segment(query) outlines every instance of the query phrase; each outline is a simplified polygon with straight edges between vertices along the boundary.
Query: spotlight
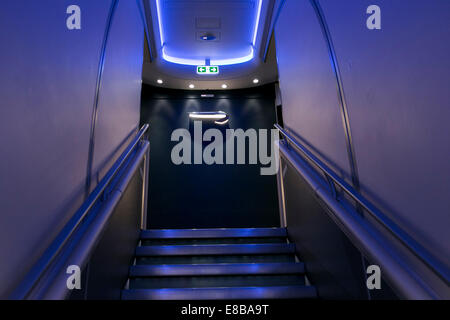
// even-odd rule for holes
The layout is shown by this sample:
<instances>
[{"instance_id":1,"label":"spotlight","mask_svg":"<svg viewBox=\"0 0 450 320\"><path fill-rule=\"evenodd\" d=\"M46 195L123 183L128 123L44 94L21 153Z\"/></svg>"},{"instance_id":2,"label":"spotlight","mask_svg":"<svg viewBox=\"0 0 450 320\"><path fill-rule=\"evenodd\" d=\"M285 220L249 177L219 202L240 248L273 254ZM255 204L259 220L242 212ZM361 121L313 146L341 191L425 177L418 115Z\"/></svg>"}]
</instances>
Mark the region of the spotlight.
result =
<instances>
[{"instance_id":1,"label":"spotlight","mask_svg":"<svg viewBox=\"0 0 450 320\"><path fill-rule=\"evenodd\" d=\"M222 84L222 88L225 89L228 87L226 84Z\"/></svg>"},{"instance_id":2,"label":"spotlight","mask_svg":"<svg viewBox=\"0 0 450 320\"><path fill-rule=\"evenodd\" d=\"M254 85L255 84L259 83L259 79L255 78L253 81Z\"/></svg>"},{"instance_id":3,"label":"spotlight","mask_svg":"<svg viewBox=\"0 0 450 320\"><path fill-rule=\"evenodd\" d=\"M189 84L189 88L191 89L195 88L194 84Z\"/></svg>"},{"instance_id":4,"label":"spotlight","mask_svg":"<svg viewBox=\"0 0 450 320\"><path fill-rule=\"evenodd\" d=\"M159 84L163 84L163 80L162 79L158 79L157 82Z\"/></svg>"}]
</instances>

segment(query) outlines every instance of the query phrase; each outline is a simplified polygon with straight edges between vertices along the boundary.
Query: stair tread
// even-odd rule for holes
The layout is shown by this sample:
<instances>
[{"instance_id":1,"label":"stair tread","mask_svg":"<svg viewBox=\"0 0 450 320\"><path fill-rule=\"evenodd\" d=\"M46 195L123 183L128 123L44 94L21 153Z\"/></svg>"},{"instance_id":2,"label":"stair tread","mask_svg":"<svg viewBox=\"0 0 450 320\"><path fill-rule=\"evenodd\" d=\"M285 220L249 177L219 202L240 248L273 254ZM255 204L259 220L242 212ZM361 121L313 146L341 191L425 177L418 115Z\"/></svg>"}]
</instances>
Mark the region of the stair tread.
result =
<instances>
[{"instance_id":1,"label":"stair tread","mask_svg":"<svg viewBox=\"0 0 450 320\"><path fill-rule=\"evenodd\" d=\"M305 285L304 276L305 270L304 263L294 261L295 245L291 243L286 243L287 233L285 228L223 228L219 229L163 229L141 230L142 245L136 248L136 265L130 266L130 279L129 288L122 291L122 299L135 300L216 300L249 299L285 299L316 298L317 294L315 287ZM267 257L268 261L260 257Z\"/></svg>"},{"instance_id":2,"label":"stair tread","mask_svg":"<svg viewBox=\"0 0 450 320\"><path fill-rule=\"evenodd\" d=\"M287 243L287 239L284 237L245 237L243 238L171 238L149 239L141 239L141 246L152 245L175 245L214 244L251 244L278 243Z\"/></svg>"},{"instance_id":3,"label":"stair tread","mask_svg":"<svg viewBox=\"0 0 450 320\"><path fill-rule=\"evenodd\" d=\"M268 274L297 274L304 273L304 263L224 263L222 264L187 264L165 265L142 265L132 266L130 269L130 277L179 276L201 276L224 275L245 275Z\"/></svg>"},{"instance_id":4,"label":"stair tread","mask_svg":"<svg viewBox=\"0 0 450 320\"><path fill-rule=\"evenodd\" d=\"M159 229L141 230L141 239L159 239L182 238L236 238L259 237L286 237L287 233L285 228L212 228L208 229Z\"/></svg>"},{"instance_id":5,"label":"stair tread","mask_svg":"<svg viewBox=\"0 0 450 320\"><path fill-rule=\"evenodd\" d=\"M295 253L295 244L220 244L218 245L175 245L153 246L141 246L136 248L136 256L140 257L145 256L169 256L190 255L188 256L197 255L233 255L237 254L242 255L265 254Z\"/></svg>"},{"instance_id":6,"label":"stair tread","mask_svg":"<svg viewBox=\"0 0 450 320\"><path fill-rule=\"evenodd\" d=\"M305 285L304 274L254 274L238 275L214 275L206 276L202 275L198 276L175 276L141 277L131 278L127 289L150 289L173 288L211 288L224 287L228 288L233 287L261 287L284 286L300 286Z\"/></svg>"},{"instance_id":7,"label":"stair tread","mask_svg":"<svg viewBox=\"0 0 450 320\"><path fill-rule=\"evenodd\" d=\"M290 253L286 254L270 254L248 255L208 255L186 256L148 256L136 257L136 265L163 265L186 264L207 264L230 263L295 263L295 255Z\"/></svg>"},{"instance_id":8,"label":"stair tread","mask_svg":"<svg viewBox=\"0 0 450 320\"><path fill-rule=\"evenodd\" d=\"M217 287L195 288L174 288L152 289L128 289L122 291L122 299L127 300L218 300L247 299L287 299L314 298L318 295L314 286L273 286L271 287Z\"/></svg>"}]
</instances>

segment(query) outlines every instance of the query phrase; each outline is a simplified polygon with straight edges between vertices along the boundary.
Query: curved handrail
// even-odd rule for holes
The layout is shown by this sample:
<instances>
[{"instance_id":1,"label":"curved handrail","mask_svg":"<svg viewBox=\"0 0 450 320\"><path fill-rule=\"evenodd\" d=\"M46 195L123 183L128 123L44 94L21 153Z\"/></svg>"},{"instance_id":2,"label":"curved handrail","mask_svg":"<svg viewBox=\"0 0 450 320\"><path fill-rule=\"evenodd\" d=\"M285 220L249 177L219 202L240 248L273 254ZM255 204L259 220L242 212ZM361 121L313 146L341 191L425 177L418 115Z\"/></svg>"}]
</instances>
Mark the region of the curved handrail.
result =
<instances>
[{"instance_id":1,"label":"curved handrail","mask_svg":"<svg viewBox=\"0 0 450 320\"><path fill-rule=\"evenodd\" d=\"M315 165L323 172L325 176L331 179L335 183L355 201L365 209L370 215L373 218L384 227L412 253L424 263L438 276L448 284L450 283L450 278L448 269L425 249L425 248L412 238L364 197L346 182L342 179L332 170L325 164L312 154L308 149L303 146L287 132L277 124L273 126L310 161Z\"/></svg>"},{"instance_id":2,"label":"curved handrail","mask_svg":"<svg viewBox=\"0 0 450 320\"><path fill-rule=\"evenodd\" d=\"M21 299L25 299L48 268L61 251L64 246L95 204L104 193L106 189L122 167L125 162L134 151L144 137L150 125L144 124L136 136L107 173L97 186L90 194L86 200L63 228L47 249L13 293L10 298L16 300Z\"/></svg>"}]
</instances>

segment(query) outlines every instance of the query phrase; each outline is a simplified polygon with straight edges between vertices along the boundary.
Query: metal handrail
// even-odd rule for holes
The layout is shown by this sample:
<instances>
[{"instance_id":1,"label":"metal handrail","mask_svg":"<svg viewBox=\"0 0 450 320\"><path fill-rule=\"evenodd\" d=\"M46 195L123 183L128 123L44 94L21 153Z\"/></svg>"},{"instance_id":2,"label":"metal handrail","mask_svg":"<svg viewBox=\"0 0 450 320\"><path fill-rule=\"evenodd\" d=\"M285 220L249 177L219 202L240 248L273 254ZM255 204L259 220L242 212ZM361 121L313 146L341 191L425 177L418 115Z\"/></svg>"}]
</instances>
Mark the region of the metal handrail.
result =
<instances>
[{"instance_id":1,"label":"metal handrail","mask_svg":"<svg viewBox=\"0 0 450 320\"><path fill-rule=\"evenodd\" d=\"M11 296L11 299L25 299L51 264L61 251L64 246L81 223L99 199L104 193L106 189L129 157L135 150L146 133L150 125L144 124L136 136L107 173L97 186L90 194L86 200L64 227L36 263Z\"/></svg>"},{"instance_id":2,"label":"metal handrail","mask_svg":"<svg viewBox=\"0 0 450 320\"><path fill-rule=\"evenodd\" d=\"M412 238L403 230L399 227L350 185L342 179L332 170L325 164L311 153L308 149L303 146L287 132L276 123L274 127L310 161L321 170L326 177L331 179L336 184L364 209L379 223L384 227L412 253L430 268L438 276L448 284L450 283L450 278L448 269L425 249L425 248Z\"/></svg>"}]
</instances>

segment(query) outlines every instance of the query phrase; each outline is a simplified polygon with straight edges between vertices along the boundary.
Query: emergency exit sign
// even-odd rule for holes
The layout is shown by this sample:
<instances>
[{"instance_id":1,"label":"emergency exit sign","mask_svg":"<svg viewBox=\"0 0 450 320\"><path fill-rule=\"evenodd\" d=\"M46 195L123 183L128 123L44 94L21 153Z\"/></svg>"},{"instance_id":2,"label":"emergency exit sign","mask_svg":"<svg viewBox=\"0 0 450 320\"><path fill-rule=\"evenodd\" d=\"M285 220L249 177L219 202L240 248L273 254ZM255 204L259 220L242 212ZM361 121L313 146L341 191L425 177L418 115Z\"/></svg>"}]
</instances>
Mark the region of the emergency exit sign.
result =
<instances>
[{"instance_id":1,"label":"emergency exit sign","mask_svg":"<svg viewBox=\"0 0 450 320\"><path fill-rule=\"evenodd\" d=\"M219 67L217 66L197 66L197 74L203 75L214 74L219 74Z\"/></svg>"}]
</instances>

